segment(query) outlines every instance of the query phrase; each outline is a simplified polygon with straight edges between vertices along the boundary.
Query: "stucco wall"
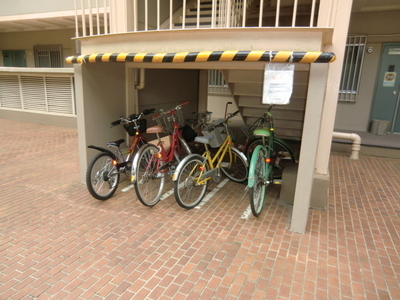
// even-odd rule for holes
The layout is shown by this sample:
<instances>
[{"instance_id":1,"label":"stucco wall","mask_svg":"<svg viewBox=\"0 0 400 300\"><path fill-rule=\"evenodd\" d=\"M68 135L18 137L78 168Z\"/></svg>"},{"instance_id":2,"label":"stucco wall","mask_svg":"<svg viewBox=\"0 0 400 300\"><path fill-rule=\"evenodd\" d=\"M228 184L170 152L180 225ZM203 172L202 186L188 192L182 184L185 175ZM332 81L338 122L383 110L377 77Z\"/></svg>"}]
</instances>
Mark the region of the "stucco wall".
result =
<instances>
[{"instance_id":1,"label":"stucco wall","mask_svg":"<svg viewBox=\"0 0 400 300\"><path fill-rule=\"evenodd\" d=\"M376 79L380 62L381 51L383 43L392 42L400 42L399 22L400 16L400 11L392 11L392 12L358 13L352 14L349 31L349 35L367 35L367 48L372 48L372 53L365 53L359 92L356 102L339 102L338 104L335 122L335 130L369 131L370 115L375 91Z\"/></svg>"},{"instance_id":2,"label":"stucco wall","mask_svg":"<svg viewBox=\"0 0 400 300\"><path fill-rule=\"evenodd\" d=\"M110 129L110 124L121 116L126 116L125 85L125 68L124 64L100 64L95 64L75 65L76 99L78 112L77 117L80 164L81 181L84 182L87 165L96 152L87 148L88 145L96 145L101 147L105 147L107 142L116 140L126 137L125 131L121 125Z\"/></svg>"},{"instance_id":3,"label":"stucco wall","mask_svg":"<svg viewBox=\"0 0 400 300\"><path fill-rule=\"evenodd\" d=\"M199 70L187 70L165 69L147 69L145 73L145 85L144 89L138 91L138 99L139 109L155 108L157 112L160 108L166 110L172 108L177 105L186 102L190 102L182 108L186 118L193 118L192 112L197 112L199 95ZM150 120L148 125L153 126L157 124Z\"/></svg>"}]
</instances>

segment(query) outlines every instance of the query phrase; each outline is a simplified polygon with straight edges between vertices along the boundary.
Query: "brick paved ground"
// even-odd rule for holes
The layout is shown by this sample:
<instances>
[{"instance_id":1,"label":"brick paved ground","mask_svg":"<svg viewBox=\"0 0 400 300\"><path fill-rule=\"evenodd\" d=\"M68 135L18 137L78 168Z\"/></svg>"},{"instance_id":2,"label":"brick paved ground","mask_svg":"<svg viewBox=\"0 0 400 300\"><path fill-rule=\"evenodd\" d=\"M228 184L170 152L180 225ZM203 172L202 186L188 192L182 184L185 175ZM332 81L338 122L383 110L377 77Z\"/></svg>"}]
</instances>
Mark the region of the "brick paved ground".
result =
<instances>
[{"instance_id":1,"label":"brick paved ground","mask_svg":"<svg viewBox=\"0 0 400 300\"><path fill-rule=\"evenodd\" d=\"M187 211L179 207L172 196L150 209L140 204L132 189L122 192L129 182L123 182L114 197L104 202L93 199L78 179L77 130L46 125L0 120L0 152L2 181L0 187L0 299L400 299L400 220L400 160L362 156L359 161L349 160L345 155L333 154L331 161L330 203L327 211L311 210L306 234L296 234L286 229L292 208L273 199L258 220L251 216L242 219L248 205L243 186L229 181L201 208Z\"/></svg>"}]
</instances>

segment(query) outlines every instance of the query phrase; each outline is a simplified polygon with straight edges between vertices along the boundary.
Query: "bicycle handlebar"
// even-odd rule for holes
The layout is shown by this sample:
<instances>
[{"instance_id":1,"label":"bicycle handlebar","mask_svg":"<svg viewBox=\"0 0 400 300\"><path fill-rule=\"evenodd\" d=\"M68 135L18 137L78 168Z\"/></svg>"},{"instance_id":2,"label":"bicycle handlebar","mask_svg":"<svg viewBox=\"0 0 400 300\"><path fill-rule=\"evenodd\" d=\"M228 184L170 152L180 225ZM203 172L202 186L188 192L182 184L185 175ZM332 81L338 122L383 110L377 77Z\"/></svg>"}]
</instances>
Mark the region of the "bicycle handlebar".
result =
<instances>
[{"instance_id":1,"label":"bicycle handlebar","mask_svg":"<svg viewBox=\"0 0 400 300\"><path fill-rule=\"evenodd\" d=\"M152 109L146 109L142 111L139 115L135 114L130 115L128 118L122 117L124 116L119 117L119 119L111 123L111 127L113 127L119 125L123 122L125 122L130 123L135 122L142 118L145 114L146 115L153 113L155 110L155 108L150 108Z\"/></svg>"},{"instance_id":2,"label":"bicycle handlebar","mask_svg":"<svg viewBox=\"0 0 400 300\"><path fill-rule=\"evenodd\" d=\"M163 108L162 110L161 108L159 113L152 116L153 119L158 117L162 114L167 114L167 113L171 114L171 112L181 109L182 106L189 104L189 101L182 103L178 105L174 108L170 109L165 112L164 112Z\"/></svg>"}]
</instances>

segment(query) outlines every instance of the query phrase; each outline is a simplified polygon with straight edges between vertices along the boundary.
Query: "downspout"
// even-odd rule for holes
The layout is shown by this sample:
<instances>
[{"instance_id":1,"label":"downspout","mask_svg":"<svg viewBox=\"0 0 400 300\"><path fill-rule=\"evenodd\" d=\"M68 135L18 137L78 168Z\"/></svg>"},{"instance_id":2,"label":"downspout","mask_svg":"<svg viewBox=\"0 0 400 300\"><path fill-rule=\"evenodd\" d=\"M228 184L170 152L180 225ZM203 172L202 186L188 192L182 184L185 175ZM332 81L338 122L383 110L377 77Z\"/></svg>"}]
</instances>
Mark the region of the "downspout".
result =
<instances>
[{"instance_id":1,"label":"downspout","mask_svg":"<svg viewBox=\"0 0 400 300\"><path fill-rule=\"evenodd\" d=\"M144 88L145 86L145 70L146 69L142 68L140 70L139 81L138 79L139 83L138 85L136 82L135 87L136 89L140 89L139 90Z\"/></svg>"},{"instance_id":2,"label":"downspout","mask_svg":"<svg viewBox=\"0 0 400 300\"><path fill-rule=\"evenodd\" d=\"M352 152L350 156L351 159L358 160L359 158L359 153L361 146L361 137L358 135L354 133L347 133L337 132L333 132L332 138L333 137L334 138L341 139L350 140L353 142L352 147Z\"/></svg>"}]
</instances>

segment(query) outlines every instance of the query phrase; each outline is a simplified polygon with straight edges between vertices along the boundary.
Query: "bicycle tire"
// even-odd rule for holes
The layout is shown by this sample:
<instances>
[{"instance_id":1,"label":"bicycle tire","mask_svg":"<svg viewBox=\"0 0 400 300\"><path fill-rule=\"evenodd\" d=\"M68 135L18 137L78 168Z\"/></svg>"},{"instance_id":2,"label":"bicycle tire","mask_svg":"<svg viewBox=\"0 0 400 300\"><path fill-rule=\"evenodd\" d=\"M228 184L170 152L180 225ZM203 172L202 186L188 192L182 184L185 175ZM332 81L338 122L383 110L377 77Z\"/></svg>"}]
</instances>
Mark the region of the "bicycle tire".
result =
<instances>
[{"instance_id":1,"label":"bicycle tire","mask_svg":"<svg viewBox=\"0 0 400 300\"><path fill-rule=\"evenodd\" d=\"M231 148L232 157L232 161L230 161L228 150L224 157L222 162L227 163L229 165L225 167L223 164L221 167L222 172L232 181L240 183L245 181L248 177L248 162L246 158L239 150L235 148Z\"/></svg>"},{"instance_id":2,"label":"bicycle tire","mask_svg":"<svg viewBox=\"0 0 400 300\"><path fill-rule=\"evenodd\" d=\"M277 139L274 139L274 152L271 156L271 163L273 166L274 179L281 179L283 171L285 167L288 163L293 163L296 161L295 156L292 150L287 147L284 143ZM247 148L246 153L247 158L250 159L254 150L258 145L262 145L262 140L260 137L259 139L255 139L251 142ZM268 138L266 138L266 144L268 144Z\"/></svg>"},{"instance_id":3,"label":"bicycle tire","mask_svg":"<svg viewBox=\"0 0 400 300\"><path fill-rule=\"evenodd\" d=\"M86 182L87 188L89 192L95 199L102 200L106 200L110 198L115 192L118 186L119 182L120 174L116 167L112 164L113 158L110 154L104 152L100 152L94 157L88 166L86 176Z\"/></svg>"},{"instance_id":4,"label":"bicycle tire","mask_svg":"<svg viewBox=\"0 0 400 300\"><path fill-rule=\"evenodd\" d=\"M266 154L266 149L260 145L254 149L250 164L250 168L249 177L254 178L254 182L253 186L249 188L250 202L251 209L252 213L257 218L261 213L264 205L266 193L266 183L268 174L266 174L265 158Z\"/></svg>"},{"instance_id":5,"label":"bicycle tire","mask_svg":"<svg viewBox=\"0 0 400 300\"><path fill-rule=\"evenodd\" d=\"M184 163L180 170L174 183L174 192L177 203L182 207L188 209L194 208L201 202L205 195L207 188L208 184L208 180L201 185L196 185L195 180L200 175L200 171L198 167L203 167L205 173L208 169L207 163L203 163L203 159L200 155L196 155L196 156Z\"/></svg>"},{"instance_id":6,"label":"bicycle tire","mask_svg":"<svg viewBox=\"0 0 400 300\"><path fill-rule=\"evenodd\" d=\"M139 200L142 204L146 206L151 207L157 204L161 198L165 181L165 173L161 173L157 172L157 165L159 166L160 161L154 155L159 152L158 148L153 145L149 144L141 149L139 155L136 168L135 166L136 179L134 183L136 194Z\"/></svg>"}]
</instances>

